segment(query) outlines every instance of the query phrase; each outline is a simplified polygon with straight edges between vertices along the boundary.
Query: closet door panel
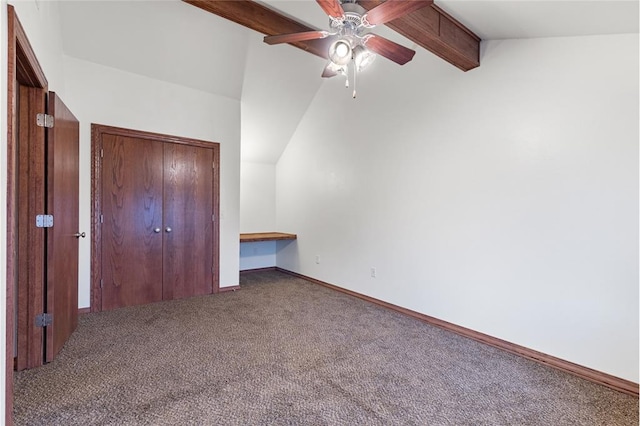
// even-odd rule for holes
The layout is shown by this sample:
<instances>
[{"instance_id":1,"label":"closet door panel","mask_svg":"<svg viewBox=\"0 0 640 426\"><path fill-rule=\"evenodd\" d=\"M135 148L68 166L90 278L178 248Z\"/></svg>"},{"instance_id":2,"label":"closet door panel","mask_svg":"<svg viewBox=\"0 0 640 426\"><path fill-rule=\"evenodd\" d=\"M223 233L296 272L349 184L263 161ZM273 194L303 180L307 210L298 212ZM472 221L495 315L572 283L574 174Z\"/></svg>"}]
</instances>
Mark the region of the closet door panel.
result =
<instances>
[{"instance_id":1,"label":"closet door panel","mask_svg":"<svg viewBox=\"0 0 640 426\"><path fill-rule=\"evenodd\" d=\"M172 143L166 143L164 151L164 230L164 277L163 298L167 300L212 293L213 285L213 149Z\"/></svg>"},{"instance_id":2,"label":"closet door panel","mask_svg":"<svg viewBox=\"0 0 640 426\"><path fill-rule=\"evenodd\" d=\"M102 309L107 310L127 306L154 302L162 300L163 272L162 260L163 244L162 218L163 190L163 144L152 140L108 134L104 134L102 140L103 154L102 198L103 212L102 237L102 275L103 279L102 298Z\"/></svg>"}]
</instances>

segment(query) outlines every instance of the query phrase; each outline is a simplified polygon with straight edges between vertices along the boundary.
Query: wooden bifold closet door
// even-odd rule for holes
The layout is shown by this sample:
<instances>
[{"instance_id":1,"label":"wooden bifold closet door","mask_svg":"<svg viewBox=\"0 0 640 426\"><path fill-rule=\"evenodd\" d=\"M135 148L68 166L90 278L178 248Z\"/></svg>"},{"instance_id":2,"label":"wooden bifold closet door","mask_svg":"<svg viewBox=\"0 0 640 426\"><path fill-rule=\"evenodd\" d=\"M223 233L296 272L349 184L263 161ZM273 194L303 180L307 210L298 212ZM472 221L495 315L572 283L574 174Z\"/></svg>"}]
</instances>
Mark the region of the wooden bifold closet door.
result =
<instances>
[{"instance_id":1,"label":"wooden bifold closet door","mask_svg":"<svg viewBox=\"0 0 640 426\"><path fill-rule=\"evenodd\" d=\"M211 147L162 141L152 137L102 132L99 139L101 154L101 211L100 215L101 253L101 305L99 310L108 310L121 307L207 294L217 291L217 271L214 265L217 253L215 218L214 212L216 193L214 178L216 155L213 143Z\"/></svg>"}]
</instances>

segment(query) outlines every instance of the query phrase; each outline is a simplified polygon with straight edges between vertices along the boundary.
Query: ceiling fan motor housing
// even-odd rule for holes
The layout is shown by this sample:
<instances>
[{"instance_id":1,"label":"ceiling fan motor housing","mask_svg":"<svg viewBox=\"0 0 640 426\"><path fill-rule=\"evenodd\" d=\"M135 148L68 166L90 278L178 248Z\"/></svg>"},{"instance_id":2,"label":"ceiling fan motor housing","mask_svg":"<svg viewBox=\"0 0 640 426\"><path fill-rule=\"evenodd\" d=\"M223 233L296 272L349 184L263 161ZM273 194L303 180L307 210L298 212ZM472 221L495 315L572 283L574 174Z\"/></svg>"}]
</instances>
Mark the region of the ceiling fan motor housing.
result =
<instances>
[{"instance_id":1,"label":"ceiling fan motor housing","mask_svg":"<svg viewBox=\"0 0 640 426\"><path fill-rule=\"evenodd\" d=\"M347 2L342 4L344 15L343 17L339 18L330 17L330 27L338 29L344 28L353 32L354 34L361 31L364 28L371 28L371 26L367 25L366 20L363 20L363 16L366 14L366 9L354 2Z\"/></svg>"},{"instance_id":2,"label":"ceiling fan motor housing","mask_svg":"<svg viewBox=\"0 0 640 426\"><path fill-rule=\"evenodd\" d=\"M348 42L352 49L359 45L363 45L363 30L371 27L366 25L365 26L366 20L363 20L366 10L355 2L348 2L346 1L341 4L345 15L339 19L330 16L330 27L338 32L340 39Z\"/></svg>"}]
</instances>

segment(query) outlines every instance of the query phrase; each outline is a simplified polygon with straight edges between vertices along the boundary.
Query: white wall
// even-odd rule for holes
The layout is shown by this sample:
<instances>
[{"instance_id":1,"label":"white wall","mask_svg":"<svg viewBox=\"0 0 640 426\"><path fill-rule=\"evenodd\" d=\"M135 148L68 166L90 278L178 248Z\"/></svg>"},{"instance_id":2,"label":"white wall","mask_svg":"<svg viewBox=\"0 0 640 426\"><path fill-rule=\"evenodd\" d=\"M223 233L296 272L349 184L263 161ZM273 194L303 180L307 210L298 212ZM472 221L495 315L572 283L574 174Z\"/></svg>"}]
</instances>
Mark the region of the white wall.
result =
<instances>
[{"instance_id":1,"label":"white wall","mask_svg":"<svg viewBox=\"0 0 640 426\"><path fill-rule=\"evenodd\" d=\"M264 268L276 267L276 241L263 241L261 242L246 242L240 244L240 263L239 267L241 271Z\"/></svg>"},{"instance_id":2,"label":"white wall","mask_svg":"<svg viewBox=\"0 0 640 426\"><path fill-rule=\"evenodd\" d=\"M239 182L240 166L240 104L238 100L227 98L126 72L66 56L64 62L67 79L64 101L80 121L80 172L81 176L80 193L80 229L88 233L87 238L80 240L80 263L79 306L84 307L90 305L90 258L91 190L90 186L91 164L91 123L101 124L193 138L220 143L221 160L220 211L220 287L238 285Z\"/></svg>"},{"instance_id":3,"label":"white wall","mask_svg":"<svg viewBox=\"0 0 640 426\"><path fill-rule=\"evenodd\" d=\"M322 79L318 78L326 63L323 59L287 45L269 45L263 42L263 35L252 30L248 36L244 79L242 87L241 128L242 138L241 157L242 161L269 163L274 165L283 151L319 87ZM288 4L296 3L312 8L315 12L319 10L315 4L306 2L284 2Z\"/></svg>"},{"instance_id":4,"label":"white wall","mask_svg":"<svg viewBox=\"0 0 640 426\"><path fill-rule=\"evenodd\" d=\"M613 36L493 41L484 44L481 68L464 73L422 50L403 68L378 58L372 71L359 77L359 98L353 101L337 77L324 83L277 165L277 227L298 234L297 244L283 247L276 256L278 266L638 383L638 34ZM377 278L370 277L371 267L377 268Z\"/></svg>"},{"instance_id":5,"label":"white wall","mask_svg":"<svg viewBox=\"0 0 640 426\"><path fill-rule=\"evenodd\" d=\"M277 231L276 226L275 187L275 164L258 163L249 161L241 161L240 188L240 232L245 233ZM240 271L276 266L276 242L253 242L240 244Z\"/></svg>"},{"instance_id":6,"label":"white wall","mask_svg":"<svg viewBox=\"0 0 640 426\"><path fill-rule=\"evenodd\" d=\"M240 189L240 232L244 233L261 232L269 232L276 231L275 177L275 164L258 163L247 161L241 161Z\"/></svg>"}]
</instances>

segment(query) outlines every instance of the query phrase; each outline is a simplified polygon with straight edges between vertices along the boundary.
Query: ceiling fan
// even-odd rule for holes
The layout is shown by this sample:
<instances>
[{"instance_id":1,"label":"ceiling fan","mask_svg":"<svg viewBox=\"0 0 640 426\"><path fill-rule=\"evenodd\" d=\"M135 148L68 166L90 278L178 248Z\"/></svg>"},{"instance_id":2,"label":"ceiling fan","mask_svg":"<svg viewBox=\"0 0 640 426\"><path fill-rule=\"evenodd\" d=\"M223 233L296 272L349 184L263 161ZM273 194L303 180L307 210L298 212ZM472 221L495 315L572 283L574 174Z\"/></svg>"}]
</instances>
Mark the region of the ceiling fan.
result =
<instances>
[{"instance_id":1,"label":"ceiling fan","mask_svg":"<svg viewBox=\"0 0 640 426\"><path fill-rule=\"evenodd\" d=\"M340 38L340 31L349 25L350 31L355 31L356 35L351 35L351 60L363 49L374 54L378 54L398 63L406 62L412 59L414 52L369 32L365 25L358 29L363 17L367 23L378 25L382 24L465 72L480 66L480 38L431 0L315 0L329 16L329 30L325 32L297 21L266 5L262 1L248 0L181 0L184 2L268 36L291 37L289 44L309 53L329 60L329 51L334 42ZM340 74L344 67L325 67L324 77ZM343 46L335 52L349 58L347 46ZM270 39L272 44L283 43L288 39Z\"/></svg>"},{"instance_id":2,"label":"ceiling fan","mask_svg":"<svg viewBox=\"0 0 640 426\"><path fill-rule=\"evenodd\" d=\"M319 5L329 17L329 31L317 30L265 36L264 41L268 44L292 43L326 38L331 37L331 42L327 54L329 60L322 73L322 77L329 78L340 74L346 76L346 86L349 87L349 63L353 72L354 85L353 98L356 97L355 81L356 75L370 64L378 54L400 65L404 65L413 58L415 51L373 33L369 32L374 27L393 20L432 4L432 0L388 0L382 3L368 11L354 0L316 0Z\"/></svg>"}]
</instances>

